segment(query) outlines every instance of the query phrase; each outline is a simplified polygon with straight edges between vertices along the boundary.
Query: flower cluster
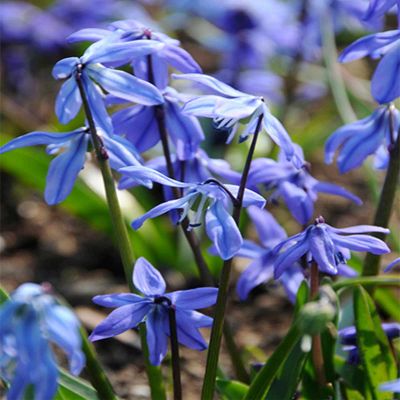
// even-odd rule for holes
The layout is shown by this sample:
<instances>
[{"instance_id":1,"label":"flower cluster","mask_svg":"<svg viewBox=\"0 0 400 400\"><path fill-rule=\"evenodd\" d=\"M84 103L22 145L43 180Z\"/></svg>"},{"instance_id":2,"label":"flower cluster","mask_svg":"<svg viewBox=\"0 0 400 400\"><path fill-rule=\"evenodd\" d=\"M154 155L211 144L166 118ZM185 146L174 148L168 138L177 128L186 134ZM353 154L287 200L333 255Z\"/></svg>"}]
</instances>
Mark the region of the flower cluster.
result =
<instances>
[{"instance_id":1,"label":"flower cluster","mask_svg":"<svg viewBox=\"0 0 400 400\"><path fill-rule=\"evenodd\" d=\"M70 370L75 375L79 374L85 363L85 357L81 349L81 339L79 329L79 323L72 311L66 307L57 303L55 299L50 293L50 289L47 284L39 285L27 282L19 287L12 293L11 298L4 303L0 309L0 343L1 347L0 370L1 377L11 384L7 397L10 400L22 399L28 386L32 385L35 398L46 400L50 400L54 398L58 385L58 375L57 364L50 344L54 343L62 349L68 357Z\"/></svg>"}]
</instances>

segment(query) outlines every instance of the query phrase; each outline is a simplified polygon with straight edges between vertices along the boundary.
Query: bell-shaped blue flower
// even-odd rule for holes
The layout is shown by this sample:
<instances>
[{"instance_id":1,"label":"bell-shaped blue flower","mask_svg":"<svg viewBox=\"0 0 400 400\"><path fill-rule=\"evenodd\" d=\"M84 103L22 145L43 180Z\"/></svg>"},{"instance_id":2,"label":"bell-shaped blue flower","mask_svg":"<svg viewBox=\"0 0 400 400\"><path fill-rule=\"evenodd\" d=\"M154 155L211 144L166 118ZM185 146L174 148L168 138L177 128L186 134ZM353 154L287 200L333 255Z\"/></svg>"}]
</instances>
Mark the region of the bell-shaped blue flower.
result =
<instances>
[{"instance_id":1,"label":"bell-shaped blue flower","mask_svg":"<svg viewBox=\"0 0 400 400\"><path fill-rule=\"evenodd\" d=\"M346 264L346 260L350 258L350 251L365 251L374 254L383 254L391 252L388 246L381 240L372 236L363 234L370 232L379 232L387 234L391 231L387 229L375 226L363 225L339 229L331 226L325 223L323 217L318 217L314 224L309 226L302 232L284 240L274 248L273 252L279 254L274 264L275 270L275 278L279 278L286 269L292 267L295 262L299 260L305 255L307 262L315 262L321 272L332 275L341 274L345 276L349 269Z\"/></svg>"},{"instance_id":2,"label":"bell-shaped blue flower","mask_svg":"<svg viewBox=\"0 0 400 400\"><path fill-rule=\"evenodd\" d=\"M12 140L0 148L0 154L23 147L37 145L47 145L47 153L56 156L50 164L46 181L45 196L45 200L47 204L52 205L60 203L68 196L72 189L79 173L84 166L88 144L91 140L88 128L83 127L76 130L64 133L36 132L32 132ZM113 135L104 135L99 131L98 133L104 144L112 168L117 170L125 166L132 165L140 165L139 161L140 157L131 143L120 137Z\"/></svg>"},{"instance_id":3,"label":"bell-shaped blue flower","mask_svg":"<svg viewBox=\"0 0 400 400\"><path fill-rule=\"evenodd\" d=\"M295 156L294 147L289 135L278 119L273 116L262 98L251 95L241 92L218 80L210 76L201 74L183 74L179 75L173 74L174 79L184 79L192 81L207 87L213 94L192 97L183 107L183 111L188 114L203 117L212 118L216 124L218 128L231 130L228 141L232 140L238 128L239 122L251 118L241 136L241 140L245 140L249 135L254 133L257 127L260 118L262 118L262 126L270 137L282 150L285 154L288 160L299 161Z\"/></svg>"},{"instance_id":4,"label":"bell-shaped blue flower","mask_svg":"<svg viewBox=\"0 0 400 400\"><path fill-rule=\"evenodd\" d=\"M242 245L242 236L231 214L233 206L239 188L235 185L222 185L214 180L206 181L202 183L185 183L167 177L157 171L141 166L120 168L120 173L127 177L119 187L124 189L126 185L139 184L152 188L153 181L169 187L180 188L184 190L183 196L160 204L132 222L132 228L137 229L149 218L153 218L174 210L180 210L180 221L187 217L192 207L197 206L195 216L190 221L189 229L200 226L203 214L205 215L205 223L206 233L215 246L218 253L222 259L230 259L239 251ZM243 207L255 205L262 209L265 204L264 197L246 188L243 200Z\"/></svg>"},{"instance_id":5,"label":"bell-shaped blue flower","mask_svg":"<svg viewBox=\"0 0 400 400\"><path fill-rule=\"evenodd\" d=\"M385 107L379 107L368 117L358 121L345 125L334 132L328 139L325 146L325 163L332 163L336 151L340 148L339 154L337 161L340 173L344 173L360 166L368 156L375 154L375 167L379 169L386 169L389 157L388 148L396 142L397 137L400 124L400 112L392 105Z\"/></svg>"},{"instance_id":6,"label":"bell-shaped blue flower","mask_svg":"<svg viewBox=\"0 0 400 400\"><path fill-rule=\"evenodd\" d=\"M310 173L310 164L304 162L301 167L296 167L292 162L288 162L281 151L277 161L265 158L261 158L253 160L250 170L248 180L248 187L256 191L256 186L262 184L266 189L274 191L271 197L273 199L283 198L292 215L300 224L305 225L309 223L314 213L314 205L318 197L318 193L324 193L343 197L351 200L359 205L362 204L361 199L339 186L328 182L317 181ZM299 159L304 159L301 147L295 144L295 151Z\"/></svg>"},{"instance_id":7,"label":"bell-shaped blue flower","mask_svg":"<svg viewBox=\"0 0 400 400\"><path fill-rule=\"evenodd\" d=\"M167 353L168 341L170 334L170 328L168 314L171 306L175 311L178 341L183 345L192 349L202 351L208 347L200 332L200 328L212 326L212 319L194 310L210 307L216 303L218 288L207 287L166 293L166 284L160 273L145 258L139 258L134 266L133 281L135 287L142 295L127 293L100 295L93 298L94 302L102 306L116 308L109 316L96 327L90 336L92 341L108 338L122 333L129 329L137 327L140 323L145 322L147 331L147 343L149 350L149 357L152 365L159 365Z\"/></svg>"},{"instance_id":8,"label":"bell-shaped blue flower","mask_svg":"<svg viewBox=\"0 0 400 400\"><path fill-rule=\"evenodd\" d=\"M64 306L58 304L50 294L47 286L30 283L25 283L19 287L3 305L0 309L0 345L1 349L0 366L0 376L11 384L7 396L7 400L18 400L24 398L24 394L28 386L32 385L35 399L50 400L54 398L58 385L57 381L58 377L57 364L50 343L56 344L65 352L68 358L70 371L77 376L84 366L85 358L81 348L81 339L79 331L79 322L71 310Z\"/></svg>"},{"instance_id":9,"label":"bell-shaped blue flower","mask_svg":"<svg viewBox=\"0 0 400 400\"><path fill-rule=\"evenodd\" d=\"M400 74L400 29L393 30L366 36L354 42L343 51L339 57L339 62L349 62L364 57L368 55L374 58L382 58L377 67L372 78L371 85L371 92L376 101L382 104L391 102L400 96L400 84L398 78Z\"/></svg>"},{"instance_id":10,"label":"bell-shaped blue flower","mask_svg":"<svg viewBox=\"0 0 400 400\"><path fill-rule=\"evenodd\" d=\"M241 248L237 255L239 257L250 258L252 261L238 279L236 290L238 295L241 300L245 300L248 296L249 292L257 286L273 279L274 275L274 262L277 256L271 251L279 242L287 238L285 231L268 211L259 209L252 206L247 210L250 217L255 226L261 246L254 243L248 240L244 240ZM297 292L300 285L304 278L304 274L299 264L295 264L292 268L285 270L279 279L279 281L283 286L291 302L295 301Z\"/></svg>"},{"instance_id":11,"label":"bell-shaped blue flower","mask_svg":"<svg viewBox=\"0 0 400 400\"><path fill-rule=\"evenodd\" d=\"M81 81L96 125L108 134L112 134L113 130L111 120L105 109L103 89L115 96L134 102L147 105L161 104L163 99L157 88L151 84L125 72L105 67L100 63L115 62L126 63L137 57L149 54L164 45L160 42L145 40L130 42L113 42L110 36L92 45L86 50L82 57L70 57L57 62L53 69L53 75L55 79L66 79L56 99L55 112L61 123L66 124L76 116L82 105L82 101L77 79Z\"/></svg>"},{"instance_id":12,"label":"bell-shaped blue flower","mask_svg":"<svg viewBox=\"0 0 400 400\"><path fill-rule=\"evenodd\" d=\"M135 20L123 20L112 23L107 29L83 29L69 36L68 42L91 41L97 41L106 39L115 43L132 43L136 41L142 42L148 40L162 44L151 53L151 62L153 83L160 89L164 89L168 84L168 66L171 66L177 70L186 73L201 73L201 68L188 52L181 48L178 40L171 38L164 33L155 31ZM149 81L149 66L146 54L143 54L136 57L132 60L135 76L142 80ZM112 65L118 65L115 60Z\"/></svg>"}]
</instances>

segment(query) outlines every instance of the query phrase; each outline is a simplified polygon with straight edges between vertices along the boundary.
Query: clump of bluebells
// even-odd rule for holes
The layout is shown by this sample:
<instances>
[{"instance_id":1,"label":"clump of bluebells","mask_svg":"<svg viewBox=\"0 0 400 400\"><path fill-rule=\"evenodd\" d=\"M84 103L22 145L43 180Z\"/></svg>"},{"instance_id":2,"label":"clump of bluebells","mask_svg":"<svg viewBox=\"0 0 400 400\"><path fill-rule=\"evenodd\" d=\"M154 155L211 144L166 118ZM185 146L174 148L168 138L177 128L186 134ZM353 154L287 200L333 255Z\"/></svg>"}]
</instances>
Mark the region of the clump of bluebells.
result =
<instances>
[{"instance_id":1,"label":"clump of bluebells","mask_svg":"<svg viewBox=\"0 0 400 400\"><path fill-rule=\"evenodd\" d=\"M379 286L382 309L391 299L390 287L399 284L392 275L378 275L380 256L391 252L385 242L400 169L400 114L393 102L399 95L399 30L371 34L354 42L338 58L344 63L367 55L381 59L372 78L372 95L379 105L369 117L342 126L329 137L325 146L325 162L332 163L337 151L339 172L345 173L364 164L367 157L374 154L376 168L387 172L373 224L336 228L315 213L319 192L345 198L353 209L363 204L360 198L341 186L315 178L302 150L270 108L270 99L260 96L257 90L244 91L242 67L260 69L258 58L268 53L252 40L264 33L270 42L285 49L295 71L301 59L314 61L321 46L321 24L330 16L333 30L340 31L346 18L359 18L373 27L386 12L399 5L396 1L372 0L365 10L360 2L332 1L328 7L312 2L275 2L277 13L256 14L252 1L236 7L223 1L214 12L194 5L190 11L211 21L229 36L229 50L223 59L224 69L215 76L203 74L200 66L178 41L135 20L116 21L105 27L86 27L68 36L68 43L91 42L80 57L66 57L54 65L53 78L64 81L56 98L55 112L61 124L71 124L83 110L85 121L81 128L62 133L35 131L14 139L0 147L0 154L27 146L44 145L48 154L55 156L49 166L44 198L49 205L59 204L70 194L80 171L86 166L88 152L93 152L102 174L113 225L130 293L97 294L92 301L99 306L115 308L88 336L80 334L79 322L70 309L58 303L45 285L27 283L20 286L0 308L1 376L8 388L7 399L21 399L32 391L37 399L50 400L62 394L61 374L50 344L57 344L67 355L71 374L79 374L84 366L86 352L88 377L99 398L114 399L113 389L88 343L114 337L132 328L140 334L152 399L167 398L160 371L170 348L174 400L182 399L179 344L195 351L208 351L200 399L213 400L216 386L223 398L263 399L268 398L288 398L309 393L312 386L318 398L350 398L355 391L360 398L390 399L385 393L400 391L395 360L390 342L399 338L399 324L381 320L371 293ZM118 201L116 186L120 191L142 186L150 190L156 185L161 186L164 199L131 222L131 228L139 231L146 220L169 214L171 224L184 232L200 277L199 288L166 292L167 283L159 271L141 256L135 261ZM255 376L250 377L250 364L237 344L227 308L233 271L239 258L251 260L235 283L239 300L252 302L250 294L257 286L275 281L282 285L291 303L295 304L295 317L287 335ZM226 132L226 145L234 145L247 154L241 170L207 154L206 133L199 122L209 119L217 132ZM223 335L236 376L227 376L217 363ZM260 136L279 148L278 157L253 157ZM294 219L287 232L281 225L282 215L271 215L281 198ZM213 273L202 250L202 242L223 262L219 274ZM273 34L261 17L265 16L276 27L283 21L292 21L286 36ZM341 293L354 293L354 316L343 306ZM240 218L245 211L257 235L250 240ZM237 71L231 70L233 50L243 57ZM305 36L304 54L296 48L299 38ZM351 252L368 253L363 264ZM209 343L202 335L202 328L211 328ZM399 263L397 258L384 269L388 273ZM345 357L337 342L344 345L350 356ZM134 253L140 255L141 249L134 247ZM203 313L196 311L213 307Z\"/></svg>"}]
</instances>

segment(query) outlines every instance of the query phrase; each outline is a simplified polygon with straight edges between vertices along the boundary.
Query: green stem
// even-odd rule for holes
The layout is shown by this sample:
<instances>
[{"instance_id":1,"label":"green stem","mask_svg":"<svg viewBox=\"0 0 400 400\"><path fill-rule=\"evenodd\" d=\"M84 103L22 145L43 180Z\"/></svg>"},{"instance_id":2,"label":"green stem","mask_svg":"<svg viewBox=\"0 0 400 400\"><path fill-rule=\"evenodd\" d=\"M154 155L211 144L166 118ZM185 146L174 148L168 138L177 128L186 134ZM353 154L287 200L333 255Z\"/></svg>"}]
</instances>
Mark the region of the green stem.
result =
<instances>
[{"instance_id":1,"label":"green stem","mask_svg":"<svg viewBox=\"0 0 400 400\"><path fill-rule=\"evenodd\" d=\"M229 281L233 258L224 261L221 273L217 301L215 308L214 319L212 327L207 359L206 368L202 391L202 400L211 400L214 394L217 369L225 316L226 307L228 296ZM252 140L243 171L237 197L237 201L234 207L233 218L238 226L241 212L244 194L252 160L261 126L263 115L261 115L258 120L257 126Z\"/></svg>"},{"instance_id":2,"label":"green stem","mask_svg":"<svg viewBox=\"0 0 400 400\"><path fill-rule=\"evenodd\" d=\"M174 400L182 400L182 392L180 372L180 366L179 347L177 330L176 321L176 316L174 307L170 305L168 314L169 316L170 336L171 352L172 363L173 377L173 384Z\"/></svg>"},{"instance_id":3,"label":"green stem","mask_svg":"<svg viewBox=\"0 0 400 400\"><path fill-rule=\"evenodd\" d=\"M322 349L321 337L319 334L312 337L312 359L318 384L322 387L326 386L326 381L324 369L324 362L323 358ZM319 271L318 266L314 261L311 265L310 290L310 302L317 296L319 288Z\"/></svg>"},{"instance_id":4,"label":"green stem","mask_svg":"<svg viewBox=\"0 0 400 400\"><path fill-rule=\"evenodd\" d=\"M400 173L400 130L399 130L396 141L391 146L389 150L389 162L383 187L380 196L373 223L374 225L386 228L388 227L392 211L393 211L395 199ZM367 276L377 275L379 273L380 261L381 256L367 253L363 267L362 275ZM373 235L385 242L386 235L381 233L377 233ZM394 128L392 123L391 131L394 132Z\"/></svg>"},{"instance_id":5,"label":"green stem","mask_svg":"<svg viewBox=\"0 0 400 400\"><path fill-rule=\"evenodd\" d=\"M327 70L327 77L337 109L342 120L347 124L356 121L357 117L353 109L348 97L342 75L337 60L338 55L336 47L332 16L327 12L321 19L321 27L323 43L323 47L322 50L325 63Z\"/></svg>"},{"instance_id":6,"label":"green stem","mask_svg":"<svg viewBox=\"0 0 400 400\"><path fill-rule=\"evenodd\" d=\"M93 386L96 390L100 400L114 400L118 399L114 392L113 388L97 358L97 356L93 344L88 340L86 332L84 328L80 328L80 332L82 343L82 349L85 355L86 359L86 369L89 375L89 379Z\"/></svg>"},{"instance_id":7,"label":"green stem","mask_svg":"<svg viewBox=\"0 0 400 400\"><path fill-rule=\"evenodd\" d=\"M98 134L81 77L81 73L79 71L76 76L76 80L80 93L86 117L89 125L89 129L92 139L92 141L103 178L108 206L110 212L114 233L122 260L126 281L131 291L135 291L132 280L132 275L134 260L134 256L128 234L125 222L122 215L115 187L114 181L108 161L108 157L107 152ZM146 370L153 399L162 400L167 396L161 397L160 394L164 389L160 378L161 372L159 367L151 367L147 361L148 355L145 355ZM142 349L147 349L146 335L141 335L141 343Z\"/></svg>"},{"instance_id":8,"label":"green stem","mask_svg":"<svg viewBox=\"0 0 400 400\"><path fill-rule=\"evenodd\" d=\"M332 286L333 290L337 291L343 289L351 288L357 285L368 286L387 286L400 287L400 280L397 276L384 275L386 276L368 276L364 277L350 278L333 283Z\"/></svg>"}]
</instances>

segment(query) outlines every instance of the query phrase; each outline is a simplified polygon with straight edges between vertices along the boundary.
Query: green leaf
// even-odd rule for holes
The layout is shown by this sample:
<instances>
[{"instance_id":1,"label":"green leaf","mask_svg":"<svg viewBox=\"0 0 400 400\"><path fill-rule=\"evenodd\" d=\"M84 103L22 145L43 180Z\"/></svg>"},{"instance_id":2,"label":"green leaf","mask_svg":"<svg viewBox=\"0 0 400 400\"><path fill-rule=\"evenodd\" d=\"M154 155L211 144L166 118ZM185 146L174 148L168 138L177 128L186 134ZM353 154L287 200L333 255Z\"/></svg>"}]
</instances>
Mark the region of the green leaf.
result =
<instances>
[{"instance_id":1,"label":"green leaf","mask_svg":"<svg viewBox=\"0 0 400 400\"><path fill-rule=\"evenodd\" d=\"M289 331L280 344L268 360L264 366L258 373L251 384L244 400L260 400L264 399L272 385L274 379L277 375L280 369L285 363L295 345L300 341L301 335L298 325L298 319L292 326Z\"/></svg>"},{"instance_id":2,"label":"green leaf","mask_svg":"<svg viewBox=\"0 0 400 400\"><path fill-rule=\"evenodd\" d=\"M63 369L59 369L59 387L56 395L54 400L99 400L97 393L93 387L87 382L82 379L73 376Z\"/></svg>"},{"instance_id":3,"label":"green leaf","mask_svg":"<svg viewBox=\"0 0 400 400\"><path fill-rule=\"evenodd\" d=\"M383 276L363 276L352 278L342 279L332 284L332 288L336 291L341 289L350 288L358 285L369 286L387 286L400 287L400 281L397 275L389 275L387 274Z\"/></svg>"},{"instance_id":4,"label":"green leaf","mask_svg":"<svg viewBox=\"0 0 400 400\"><path fill-rule=\"evenodd\" d=\"M217 378L216 385L217 389L221 395L225 396L229 400L242 400L246 394L248 390L248 386L239 381L231 380L225 380Z\"/></svg>"},{"instance_id":5,"label":"green leaf","mask_svg":"<svg viewBox=\"0 0 400 400\"><path fill-rule=\"evenodd\" d=\"M290 400L292 399L302 375L303 369L307 358L310 353L302 352L300 343L297 343L291 352L277 377L274 381L266 397L266 400Z\"/></svg>"},{"instance_id":6,"label":"green leaf","mask_svg":"<svg viewBox=\"0 0 400 400\"><path fill-rule=\"evenodd\" d=\"M0 288L0 305L2 304L9 299L9 296L7 292L1 287Z\"/></svg>"},{"instance_id":7,"label":"green leaf","mask_svg":"<svg viewBox=\"0 0 400 400\"><path fill-rule=\"evenodd\" d=\"M371 399L369 392L366 387L365 373L363 367L360 365L353 365L348 363L345 359L341 357L336 355L334 358L335 370L338 374L343 380L348 388L355 390L367 400Z\"/></svg>"},{"instance_id":8,"label":"green leaf","mask_svg":"<svg viewBox=\"0 0 400 400\"><path fill-rule=\"evenodd\" d=\"M360 286L355 289L354 296L354 308L357 343L362 363L364 368L369 390L373 400L390 400L392 397L390 393L380 392L378 387L381 383L396 379L396 366L387 337L381 326L381 322L373 301L365 289Z\"/></svg>"},{"instance_id":9,"label":"green leaf","mask_svg":"<svg viewBox=\"0 0 400 400\"><path fill-rule=\"evenodd\" d=\"M309 286L306 280L303 280L298 290L296 297L296 301L294 311L294 317L296 317L303 306L308 302L309 296Z\"/></svg>"}]
</instances>

